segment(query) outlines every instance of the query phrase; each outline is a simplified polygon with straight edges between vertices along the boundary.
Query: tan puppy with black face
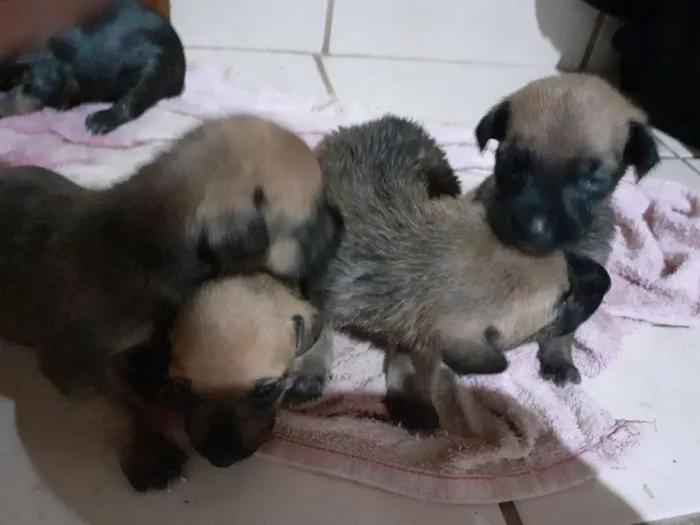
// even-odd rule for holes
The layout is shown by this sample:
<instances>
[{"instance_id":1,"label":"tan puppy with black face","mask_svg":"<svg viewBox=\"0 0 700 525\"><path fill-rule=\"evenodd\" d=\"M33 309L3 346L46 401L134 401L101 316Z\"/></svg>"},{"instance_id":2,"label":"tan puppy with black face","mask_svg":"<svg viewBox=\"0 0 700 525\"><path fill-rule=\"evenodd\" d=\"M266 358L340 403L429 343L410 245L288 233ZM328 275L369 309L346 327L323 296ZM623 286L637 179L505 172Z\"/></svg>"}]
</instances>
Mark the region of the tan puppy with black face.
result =
<instances>
[{"instance_id":1,"label":"tan puppy with black face","mask_svg":"<svg viewBox=\"0 0 700 525\"><path fill-rule=\"evenodd\" d=\"M613 236L614 218L610 201L612 193L628 168L633 166L638 181L660 161L657 146L644 114L608 83L599 77L585 74L564 74L534 81L502 100L483 117L476 129L476 137L482 150L490 138L498 141L494 174L486 179L474 194L486 204L488 221L493 232L503 243L527 253L542 255L562 250L590 257L602 265L606 262ZM541 344L539 356L544 377L558 384L581 381L571 357L572 334Z\"/></svg>"},{"instance_id":2,"label":"tan puppy with black face","mask_svg":"<svg viewBox=\"0 0 700 525\"><path fill-rule=\"evenodd\" d=\"M308 382L317 379L308 373L308 361L317 358L327 359L330 339L319 336L322 324L318 311L290 288L268 275L258 274L213 281L204 285L177 317L167 341L159 341L124 352L114 361L112 391L127 406L138 433L129 442L122 461L122 467L133 486L140 491L163 487L172 479L180 476L189 446L217 467L226 467L251 455L268 440L272 432L279 403L285 391L290 396L310 398L321 394L322 383L310 388ZM314 349L322 346L321 354Z\"/></svg>"},{"instance_id":3,"label":"tan puppy with black face","mask_svg":"<svg viewBox=\"0 0 700 525\"><path fill-rule=\"evenodd\" d=\"M558 252L542 256L527 255L498 241L486 222L486 206L470 197L455 198L460 191L458 182L438 145L418 123L389 116L341 129L325 136L315 150L323 168L328 196L343 214L345 227L340 246L323 278L313 283L312 295L333 327L371 341L386 351L387 406L392 417L406 427L428 430L437 423L434 407L441 402L434 380L444 364L457 375L502 373L508 365L504 352L527 341L544 340L570 332L596 311L609 287L610 279L604 268L589 259Z\"/></svg>"}]
</instances>

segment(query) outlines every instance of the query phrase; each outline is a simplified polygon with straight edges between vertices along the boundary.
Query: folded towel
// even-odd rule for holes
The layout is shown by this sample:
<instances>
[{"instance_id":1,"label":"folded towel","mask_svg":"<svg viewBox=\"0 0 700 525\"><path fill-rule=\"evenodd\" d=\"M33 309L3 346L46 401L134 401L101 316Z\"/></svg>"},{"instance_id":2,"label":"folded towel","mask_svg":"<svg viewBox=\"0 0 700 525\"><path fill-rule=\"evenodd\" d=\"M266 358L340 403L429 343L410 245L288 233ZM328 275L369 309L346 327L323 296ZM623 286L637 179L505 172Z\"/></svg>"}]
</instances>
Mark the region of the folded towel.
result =
<instances>
[{"instance_id":1,"label":"folded towel","mask_svg":"<svg viewBox=\"0 0 700 525\"><path fill-rule=\"evenodd\" d=\"M381 400L384 390L380 353L370 346L336 334L334 342L335 361L325 397L281 415L274 439L261 450L262 455L288 464L352 480L416 498L449 503L484 503L532 497L567 488L595 476L595 468L615 464L644 431L643 423L617 420L591 400L580 386L558 388L538 378L535 351L531 344L509 354L511 366L503 375L458 380L446 373L444 382L458 434L419 439L390 424ZM91 136L84 129L83 120L97 105L84 106L62 114L51 110L0 121L0 162L12 164L32 163L52 168L87 186L104 186L123 176L203 118L236 111L254 112L273 118L301 134L312 145L336 126L361 122L371 116L363 110L331 101L300 100L272 92L252 93L233 88L219 71L202 68L189 71L183 96L163 102L139 119L102 138ZM700 322L700 199L681 184L650 179L636 185L626 178L615 193L614 201L618 224L609 268L614 283L601 309L577 334L573 358L584 377L597 375L619 352L623 338L647 323L687 326ZM450 126L427 126L468 188L477 183L492 168L493 152L479 153L471 130Z\"/></svg>"}]
</instances>

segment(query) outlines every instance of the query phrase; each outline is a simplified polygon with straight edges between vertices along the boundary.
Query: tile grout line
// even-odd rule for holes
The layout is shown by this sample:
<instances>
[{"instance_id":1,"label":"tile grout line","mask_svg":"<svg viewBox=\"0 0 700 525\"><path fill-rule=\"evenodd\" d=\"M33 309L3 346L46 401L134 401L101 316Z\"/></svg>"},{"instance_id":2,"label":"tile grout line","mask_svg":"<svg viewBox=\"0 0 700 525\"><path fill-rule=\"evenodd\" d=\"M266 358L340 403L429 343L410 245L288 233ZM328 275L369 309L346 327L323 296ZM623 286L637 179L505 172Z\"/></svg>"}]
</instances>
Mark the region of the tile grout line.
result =
<instances>
[{"instance_id":1,"label":"tile grout line","mask_svg":"<svg viewBox=\"0 0 700 525\"><path fill-rule=\"evenodd\" d=\"M334 0L327 0L327 8L324 29L324 34L321 52L322 55L327 55L329 52L330 42L332 29L334 10Z\"/></svg>"},{"instance_id":2,"label":"tile grout line","mask_svg":"<svg viewBox=\"0 0 700 525\"><path fill-rule=\"evenodd\" d=\"M524 525L522 520L517 509L513 501L507 502L502 502L497 505L507 525Z\"/></svg>"},{"instance_id":3,"label":"tile grout line","mask_svg":"<svg viewBox=\"0 0 700 525\"><path fill-rule=\"evenodd\" d=\"M521 69L538 69L550 71L557 69L553 66L549 66L533 64L512 64L501 62L485 62L469 60L460 60L402 56L357 54L349 53L334 53L324 55L333 58L380 60L387 61L428 63L454 65L474 65L499 68L506 67ZM185 48L196 50L231 51L255 53L284 54L290 55L305 56L319 54L319 51L305 50L296 50L273 48L265 48L218 46L194 46L190 45Z\"/></svg>"},{"instance_id":4,"label":"tile grout line","mask_svg":"<svg viewBox=\"0 0 700 525\"><path fill-rule=\"evenodd\" d=\"M315 63L318 72L320 76L328 95L334 98L338 98L337 97L335 90L325 69L321 56L317 54L313 54L312 57Z\"/></svg>"}]
</instances>

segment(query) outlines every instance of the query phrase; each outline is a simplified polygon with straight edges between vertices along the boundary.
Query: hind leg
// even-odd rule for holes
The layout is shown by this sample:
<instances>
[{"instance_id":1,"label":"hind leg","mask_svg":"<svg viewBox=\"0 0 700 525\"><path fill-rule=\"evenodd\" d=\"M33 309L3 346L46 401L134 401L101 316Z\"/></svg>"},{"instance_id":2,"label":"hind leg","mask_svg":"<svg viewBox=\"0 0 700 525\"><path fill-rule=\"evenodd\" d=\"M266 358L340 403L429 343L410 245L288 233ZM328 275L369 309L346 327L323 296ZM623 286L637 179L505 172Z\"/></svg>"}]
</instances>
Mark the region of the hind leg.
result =
<instances>
[{"instance_id":1,"label":"hind leg","mask_svg":"<svg viewBox=\"0 0 700 525\"><path fill-rule=\"evenodd\" d=\"M386 348L384 358L384 369L387 392L385 402L390 417L393 423L413 433L432 434L439 428L440 424L438 413L435 409L431 400L429 378L419 372L410 354L395 348Z\"/></svg>"},{"instance_id":2,"label":"hind leg","mask_svg":"<svg viewBox=\"0 0 700 525\"><path fill-rule=\"evenodd\" d=\"M109 133L122 125L139 117L159 101L169 95L163 85L171 83L172 79L168 72L168 68L161 63L162 58L158 57L152 59L143 69L140 77L136 84L132 87L110 107L93 113L86 118L85 125L90 132L96 135L101 135Z\"/></svg>"}]
</instances>

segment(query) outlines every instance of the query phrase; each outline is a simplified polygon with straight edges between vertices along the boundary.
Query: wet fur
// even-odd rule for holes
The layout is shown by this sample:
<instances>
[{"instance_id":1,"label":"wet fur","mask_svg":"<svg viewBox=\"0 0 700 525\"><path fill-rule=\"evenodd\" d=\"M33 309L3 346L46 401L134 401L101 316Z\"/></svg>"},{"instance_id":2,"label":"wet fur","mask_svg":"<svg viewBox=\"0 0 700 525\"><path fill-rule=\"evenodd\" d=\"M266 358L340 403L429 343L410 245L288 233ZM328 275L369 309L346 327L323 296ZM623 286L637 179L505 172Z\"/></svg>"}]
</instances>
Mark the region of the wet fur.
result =
<instances>
[{"instance_id":1,"label":"wet fur","mask_svg":"<svg viewBox=\"0 0 700 525\"><path fill-rule=\"evenodd\" d=\"M326 137L315 149L324 171L328 196L341 212L345 226L341 244L324 278L315 285L313 294L335 328L372 341L387 351L386 365L390 408L406 400L423 400L433 392L423 379L421 388L409 389L411 378L388 371L396 355L408 355L415 369L428 378L443 362L459 375L500 373L508 367L503 351L530 340L561 335L564 318L577 309L579 325L596 309L609 285L609 275L591 261L583 259L571 266L562 252L534 258L502 245L491 233L483 204L470 197L453 198L459 191L458 182L438 145L416 124L393 116L341 130ZM580 283L589 283L594 282L593 290Z\"/></svg>"},{"instance_id":2,"label":"wet fur","mask_svg":"<svg viewBox=\"0 0 700 525\"><path fill-rule=\"evenodd\" d=\"M633 167L639 181L660 161L656 144L643 112L634 106L607 82L595 76L583 74L565 74L534 81L501 101L484 116L476 128L477 141L483 150L490 139L498 141L494 174L486 179L476 191L477 198L486 204L490 227L502 242L528 253L548 254L562 249L570 253L590 258L604 265L609 255L614 231L614 216L611 204L611 195L627 169ZM543 375L559 384L580 381L580 376L572 361L571 352L573 334L540 343L539 354ZM532 229L532 218L540 217L539 229Z\"/></svg>"},{"instance_id":3,"label":"wet fur","mask_svg":"<svg viewBox=\"0 0 700 525\"><path fill-rule=\"evenodd\" d=\"M8 91L0 96L0 116L4 117L29 113L47 107L63 110L88 102L112 102L112 106L89 115L84 123L92 134L106 134L127 122L136 119L162 99L178 96L183 91L186 67L183 46L174 28L163 15L135 0L113 0L105 9L81 24L52 36L40 49L26 52L3 64L0 71L2 88Z\"/></svg>"}]
</instances>

